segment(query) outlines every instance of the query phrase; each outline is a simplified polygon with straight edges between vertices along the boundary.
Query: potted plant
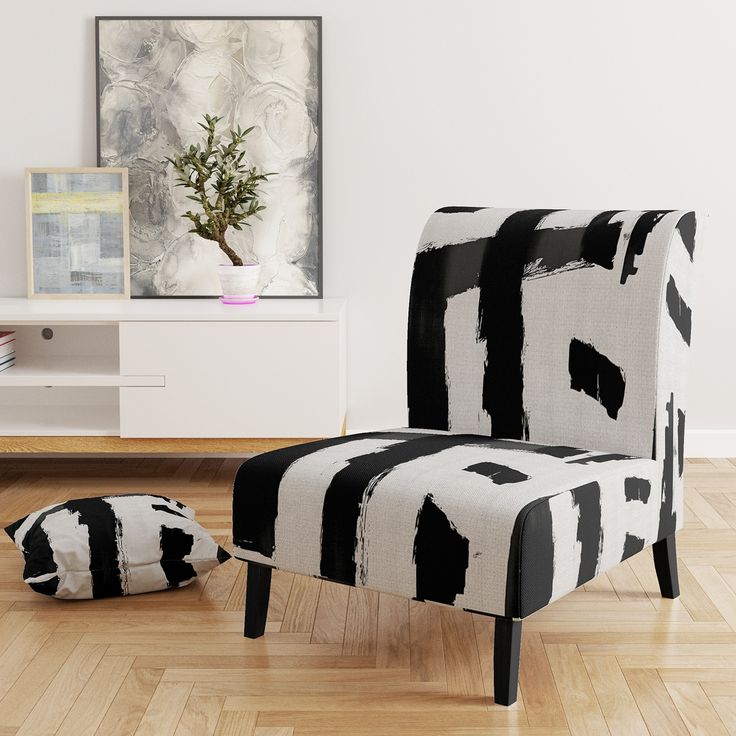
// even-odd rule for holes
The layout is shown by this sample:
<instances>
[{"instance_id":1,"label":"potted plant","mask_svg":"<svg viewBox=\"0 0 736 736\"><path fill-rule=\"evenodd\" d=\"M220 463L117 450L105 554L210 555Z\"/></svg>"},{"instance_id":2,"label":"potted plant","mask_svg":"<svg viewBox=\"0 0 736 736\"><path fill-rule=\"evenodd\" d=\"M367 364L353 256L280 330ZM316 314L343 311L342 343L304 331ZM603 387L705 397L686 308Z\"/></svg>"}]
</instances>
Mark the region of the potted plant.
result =
<instances>
[{"instance_id":1,"label":"potted plant","mask_svg":"<svg viewBox=\"0 0 736 736\"><path fill-rule=\"evenodd\" d=\"M257 286L260 267L259 263L244 263L242 259L226 240L227 229L243 230L243 226L250 226L248 220L252 217L260 218L259 213L266 208L259 199L261 184L276 173L263 173L245 160L244 141L253 128L229 130L229 142L217 133L217 125L223 118L206 114L198 125L207 133L203 143L192 144L182 152L165 159L175 170L179 186L193 190L186 197L201 206L201 212L188 211L181 216L192 222L191 232L216 243L229 259L230 264L218 266L223 295L220 300L226 303L254 303L257 299Z\"/></svg>"}]
</instances>

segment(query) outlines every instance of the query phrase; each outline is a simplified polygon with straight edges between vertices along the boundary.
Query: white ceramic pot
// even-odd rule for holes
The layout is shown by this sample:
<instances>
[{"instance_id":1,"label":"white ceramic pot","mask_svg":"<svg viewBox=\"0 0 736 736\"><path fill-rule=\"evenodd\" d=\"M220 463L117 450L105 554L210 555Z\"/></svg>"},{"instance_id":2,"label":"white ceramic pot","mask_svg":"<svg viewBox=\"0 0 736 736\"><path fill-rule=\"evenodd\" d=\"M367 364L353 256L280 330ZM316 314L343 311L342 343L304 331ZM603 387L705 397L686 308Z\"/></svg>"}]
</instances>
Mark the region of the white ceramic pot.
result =
<instances>
[{"instance_id":1,"label":"white ceramic pot","mask_svg":"<svg viewBox=\"0 0 736 736\"><path fill-rule=\"evenodd\" d=\"M244 304L253 303L258 300L258 283L261 267L259 263L240 266L228 265L219 265L218 270L223 296L219 299L226 304Z\"/></svg>"}]
</instances>

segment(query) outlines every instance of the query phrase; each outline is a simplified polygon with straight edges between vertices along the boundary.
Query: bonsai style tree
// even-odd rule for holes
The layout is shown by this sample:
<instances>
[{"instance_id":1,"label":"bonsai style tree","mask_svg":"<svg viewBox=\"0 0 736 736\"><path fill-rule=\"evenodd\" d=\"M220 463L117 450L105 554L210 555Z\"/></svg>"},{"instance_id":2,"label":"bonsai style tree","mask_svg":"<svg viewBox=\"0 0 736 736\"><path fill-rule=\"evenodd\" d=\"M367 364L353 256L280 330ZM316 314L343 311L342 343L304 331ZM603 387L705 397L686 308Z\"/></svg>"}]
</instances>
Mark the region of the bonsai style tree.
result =
<instances>
[{"instance_id":1,"label":"bonsai style tree","mask_svg":"<svg viewBox=\"0 0 736 736\"><path fill-rule=\"evenodd\" d=\"M262 173L245 161L244 140L254 128L230 130L228 143L217 132L217 125L223 118L204 114L204 122L196 123L207 133L204 142L191 145L181 153L165 159L176 170L178 185L194 191L186 197L201 206L202 212L188 211L181 216L191 221L192 227L189 232L195 233L205 239L215 241L234 266L243 266L242 258L227 244L226 233L229 227L239 230L251 224L246 221L266 208L259 200L259 186L275 173Z\"/></svg>"}]
</instances>

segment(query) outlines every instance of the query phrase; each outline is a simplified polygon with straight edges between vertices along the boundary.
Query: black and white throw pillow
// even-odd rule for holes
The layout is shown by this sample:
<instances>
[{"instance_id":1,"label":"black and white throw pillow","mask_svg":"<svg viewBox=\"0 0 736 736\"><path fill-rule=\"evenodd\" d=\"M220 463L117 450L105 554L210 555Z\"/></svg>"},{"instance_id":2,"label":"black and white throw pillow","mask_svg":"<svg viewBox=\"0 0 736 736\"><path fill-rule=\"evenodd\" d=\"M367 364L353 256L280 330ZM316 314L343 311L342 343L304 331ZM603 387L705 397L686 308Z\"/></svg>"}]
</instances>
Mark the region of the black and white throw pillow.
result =
<instances>
[{"instance_id":1,"label":"black and white throw pillow","mask_svg":"<svg viewBox=\"0 0 736 736\"><path fill-rule=\"evenodd\" d=\"M25 560L24 581L37 592L65 599L86 599L130 595L187 585L200 574L212 569L230 557L194 519L195 511L179 502L162 496L142 494L132 494L71 500L43 508L9 525L5 530L23 554Z\"/></svg>"}]
</instances>

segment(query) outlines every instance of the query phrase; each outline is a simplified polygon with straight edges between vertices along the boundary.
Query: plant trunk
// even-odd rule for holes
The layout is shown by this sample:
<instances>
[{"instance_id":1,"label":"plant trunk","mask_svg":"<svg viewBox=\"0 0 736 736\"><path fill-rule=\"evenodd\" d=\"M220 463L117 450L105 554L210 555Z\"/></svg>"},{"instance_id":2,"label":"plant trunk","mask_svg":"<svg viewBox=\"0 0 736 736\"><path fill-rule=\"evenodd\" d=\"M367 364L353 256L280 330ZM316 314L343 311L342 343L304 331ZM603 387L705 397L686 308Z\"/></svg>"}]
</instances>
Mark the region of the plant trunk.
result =
<instances>
[{"instance_id":1,"label":"plant trunk","mask_svg":"<svg viewBox=\"0 0 736 736\"><path fill-rule=\"evenodd\" d=\"M231 262L235 266L244 266L242 259L238 255L227 243L223 234L217 241L221 250L227 255Z\"/></svg>"}]
</instances>

